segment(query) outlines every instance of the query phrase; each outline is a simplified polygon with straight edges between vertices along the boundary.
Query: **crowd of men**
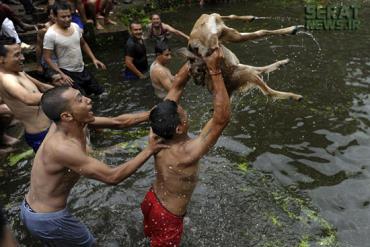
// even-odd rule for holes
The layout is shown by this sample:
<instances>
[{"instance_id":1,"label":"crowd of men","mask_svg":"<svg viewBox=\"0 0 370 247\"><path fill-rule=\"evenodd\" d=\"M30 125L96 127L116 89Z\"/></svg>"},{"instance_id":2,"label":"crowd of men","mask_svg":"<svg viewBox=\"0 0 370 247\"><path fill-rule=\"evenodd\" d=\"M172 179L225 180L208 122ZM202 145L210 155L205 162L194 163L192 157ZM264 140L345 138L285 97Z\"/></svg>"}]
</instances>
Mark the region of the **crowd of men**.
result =
<instances>
[{"instance_id":1,"label":"crowd of men","mask_svg":"<svg viewBox=\"0 0 370 247\"><path fill-rule=\"evenodd\" d=\"M213 83L213 115L203 127L199 135L194 138L188 136L189 123L187 113L179 104L180 99L189 77L189 65L187 61L174 76L167 67L171 59L171 51L166 41L171 33L188 40L188 35L162 22L158 14L152 14L148 37L158 40L155 49L156 57L149 69L141 24L136 22L130 24L130 36L127 41L124 60L126 65L125 80L137 80L145 78L149 75L156 95L163 100L149 111L124 114L113 117L96 117L92 111L92 101L88 96L93 94L100 95L105 90L86 68L83 59L82 50L98 69L107 68L95 55L83 37L82 22L75 21L73 16L80 6L71 6L70 1L55 0L48 8L49 20L38 33L37 57L41 70L48 75L49 83L40 82L23 71L23 57L21 47L13 36L0 37L0 119L1 151L6 152L19 140L6 134L6 128L16 120L22 123L25 129L25 139L28 145L33 148L35 155L32 165L29 188L20 207L20 219L31 235L47 246L95 246L97 241L87 227L72 215L67 208L67 203L70 192L81 176L100 181L109 185L117 185L135 172L153 155L155 160L156 179L144 198L141 207L143 215L143 232L150 240L151 246L179 246L183 229L183 218L197 182L198 162L216 142L230 120L230 101L224 84L220 66L223 56L222 52L218 49L204 59ZM148 144L135 158L117 166L110 166L90 156L88 151L87 134L89 128L124 128L140 124L148 121L151 128ZM11 246L4 243L15 243L6 224L5 219L0 209L0 246ZM98 13L102 14L105 23L113 24L105 11L110 11L111 1L93 1L102 5L95 9L95 24L97 28ZM86 10L81 19L89 17ZM90 1L83 2L85 10Z\"/></svg>"}]
</instances>

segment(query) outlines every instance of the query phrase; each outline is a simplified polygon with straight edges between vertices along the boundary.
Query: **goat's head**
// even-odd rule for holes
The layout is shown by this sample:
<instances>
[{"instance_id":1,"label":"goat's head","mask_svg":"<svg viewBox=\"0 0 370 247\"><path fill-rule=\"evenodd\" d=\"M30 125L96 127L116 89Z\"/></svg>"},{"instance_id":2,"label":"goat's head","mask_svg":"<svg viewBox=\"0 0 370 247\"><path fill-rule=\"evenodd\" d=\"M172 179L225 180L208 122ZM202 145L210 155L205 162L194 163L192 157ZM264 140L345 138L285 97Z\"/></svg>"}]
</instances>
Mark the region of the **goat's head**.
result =
<instances>
[{"instance_id":1,"label":"goat's head","mask_svg":"<svg viewBox=\"0 0 370 247\"><path fill-rule=\"evenodd\" d=\"M189 61L190 65L190 74L195 84L203 86L205 85L205 78L207 71L207 67L205 63L202 58L195 53L191 51L187 48L181 48L177 50L177 53L181 55L187 59Z\"/></svg>"}]
</instances>

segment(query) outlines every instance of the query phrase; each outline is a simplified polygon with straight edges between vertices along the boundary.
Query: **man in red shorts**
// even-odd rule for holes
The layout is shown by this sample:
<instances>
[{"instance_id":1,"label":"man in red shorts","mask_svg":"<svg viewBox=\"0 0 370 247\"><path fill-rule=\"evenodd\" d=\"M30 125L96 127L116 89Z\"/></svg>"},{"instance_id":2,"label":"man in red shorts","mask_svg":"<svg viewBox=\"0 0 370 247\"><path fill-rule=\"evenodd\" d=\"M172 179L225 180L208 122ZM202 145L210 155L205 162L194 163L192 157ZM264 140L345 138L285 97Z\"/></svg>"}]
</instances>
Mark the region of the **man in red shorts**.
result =
<instances>
[{"instance_id":1,"label":"man in red shorts","mask_svg":"<svg viewBox=\"0 0 370 247\"><path fill-rule=\"evenodd\" d=\"M183 216L185 215L187 206L197 182L199 165L198 162L203 155L206 154L215 143L228 123L230 118L230 102L221 73L220 64L222 57L218 48L208 57L204 58L206 63L212 80L213 92L213 107L214 111L212 117L203 128L199 136L191 139L188 135L188 121L186 113L178 103L187 79L188 68L187 65L183 66L175 78L173 85L164 101L160 103L151 110L149 119L153 132L164 139L164 144L169 145L168 149L162 150L155 155L155 161L156 179L152 187L146 195L141 205L141 207L144 217L144 231L146 236L150 238L151 246L179 246L183 229Z\"/></svg>"}]
</instances>

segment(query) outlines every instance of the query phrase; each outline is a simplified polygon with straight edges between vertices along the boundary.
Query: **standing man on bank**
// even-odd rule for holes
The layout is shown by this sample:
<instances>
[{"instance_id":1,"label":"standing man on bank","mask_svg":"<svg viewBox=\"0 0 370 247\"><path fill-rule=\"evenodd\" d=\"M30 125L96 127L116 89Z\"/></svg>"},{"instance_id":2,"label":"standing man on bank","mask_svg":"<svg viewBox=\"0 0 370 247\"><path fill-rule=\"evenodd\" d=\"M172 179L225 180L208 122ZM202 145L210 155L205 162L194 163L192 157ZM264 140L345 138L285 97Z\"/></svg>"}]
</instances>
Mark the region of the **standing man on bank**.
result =
<instances>
[{"instance_id":1,"label":"standing man on bank","mask_svg":"<svg viewBox=\"0 0 370 247\"><path fill-rule=\"evenodd\" d=\"M97 59L82 36L82 32L76 23L71 23L71 8L69 4L63 1L56 1L52 8L56 23L49 27L44 37L43 52L43 57L48 66L53 70L61 75L62 80L79 90L85 95L92 95L90 94L100 95L105 90L98 83L90 72L85 67L82 55L82 50L86 53L96 67L97 68L106 69L105 65ZM55 64L52 59L53 51L57 57L58 64Z\"/></svg>"},{"instance_id":2,"label":"standing man on bank","mask_svg":"<svg viewBox=\"0 0 370 247\"><path fill-rule=\"evenodd\" d=\"M125 47L125 58L124 60L126 67L124 76L125 80L131 80L144 79L147 77L144 75L148 70L148 64L146 52L146 48L144 44L142 26L141 24L134 22L130 24L130 36L127 41Z\"/></svg>"}]
</instances>

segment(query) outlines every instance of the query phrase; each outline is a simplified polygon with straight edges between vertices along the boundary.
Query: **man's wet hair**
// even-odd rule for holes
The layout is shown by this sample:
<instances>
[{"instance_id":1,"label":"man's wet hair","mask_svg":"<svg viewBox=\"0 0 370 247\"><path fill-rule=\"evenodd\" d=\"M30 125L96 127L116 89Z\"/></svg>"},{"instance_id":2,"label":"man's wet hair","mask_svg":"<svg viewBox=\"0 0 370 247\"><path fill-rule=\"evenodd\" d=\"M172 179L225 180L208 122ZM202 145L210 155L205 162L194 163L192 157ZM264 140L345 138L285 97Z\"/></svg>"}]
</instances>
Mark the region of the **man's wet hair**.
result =
<instances>
[{"instance_id":1,"label":"man's wet hair","mask_svg":"<svg viewBox=\"0 0 370 247\"><path fill-rule=\"evenodd\" d=\"M58 11L63 10L72 10L71 5L67 2L63 0L57 0L52 6L52 11L55 17L57 16L58 12Z\"/></svg>"},{"instance_id":2,"label":"man's wet hair","mask_svg":"<svg viewBox=\"0 0 370 247\"><path fill-rule=\"evenodd\" d=\"M41 99L41 107L43 111L48 118L56 123L58 123L61 119L60 114L67 110L68 106L68 99L67 99L62 96L64 92L65 92L72 87L66 86L58 86L60 87L55 87L46 91L42 96Z\"/></svg>"},{"instance_id":3,"label":"man's wet hair","mask_svg":"<svg viewBox=\"0 0 370 247\"><path fill-rule=\"evenodd\" d=\"M168 139L172 138L176 132L176 128L180 123L180 117L177 111L178 107L177 102L170 100L165 100L157 105L154 109L151 110L149 118L151 128L155 134L163 138Z\"/></svg>"},{"instance_id":4,"label":"man's wet hair","mask_svg":"<svg viewBox=\"0 0 370 247\"><path fill-rule=\"evenodd\" d=\"M0 203L0 246L1 244L4 240L5 235L5 231L7 223L4 213L2 205Z\"/></svg>"},{"instance_id":5,"label":"man's wet hair","mask_svg":"<svg viewBox=\"0 0 370 247\"><path fill-rule=\"evenodd\" d=\"M8 51L8 49L4 46L11 45L17 44L16 43L16 39L12 37L8 37L2 36L0 38L0 56L6 57L5 56L7 55Z\"/></svg>"},{"instance_id":6,"label":"man's wet hair","mask_svg":"<svg viewBox=\"0 0 370 247\"><path fill-rule=\"evenodd\" d=\"M155 52L156 56L160 55L167 50L171 51L169 50L171 50L168 45L166 41L158 41L155 46Z\"/></svg>"}]
</instances>

